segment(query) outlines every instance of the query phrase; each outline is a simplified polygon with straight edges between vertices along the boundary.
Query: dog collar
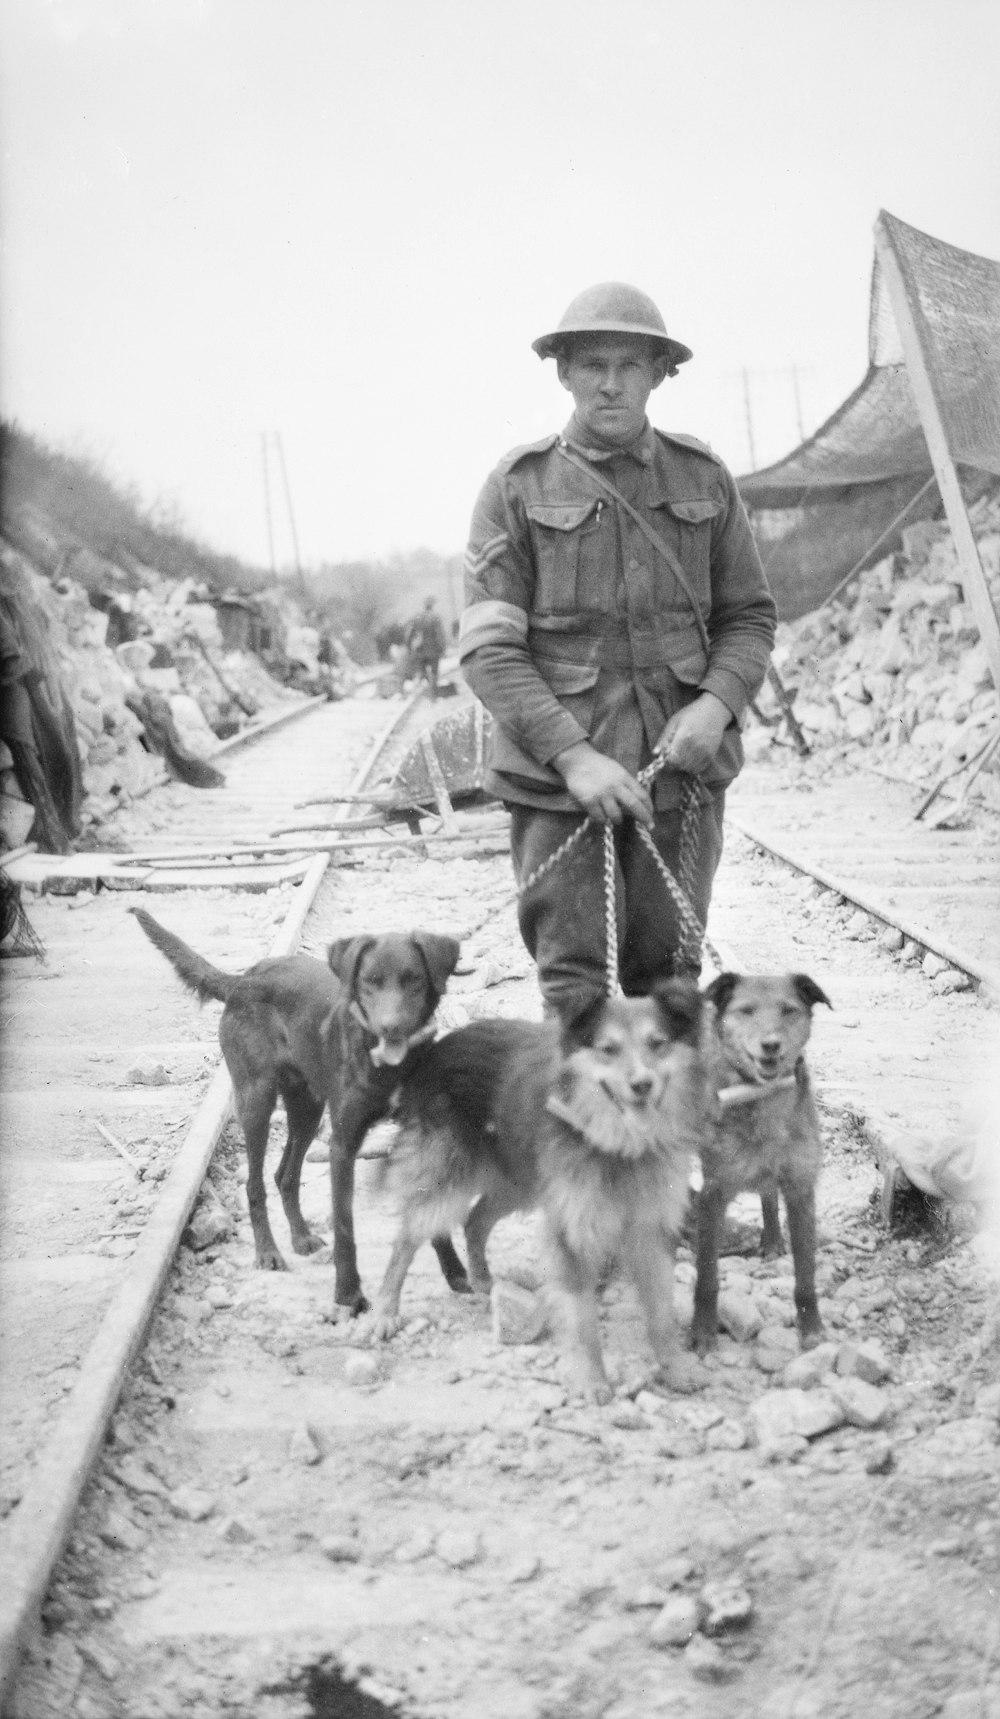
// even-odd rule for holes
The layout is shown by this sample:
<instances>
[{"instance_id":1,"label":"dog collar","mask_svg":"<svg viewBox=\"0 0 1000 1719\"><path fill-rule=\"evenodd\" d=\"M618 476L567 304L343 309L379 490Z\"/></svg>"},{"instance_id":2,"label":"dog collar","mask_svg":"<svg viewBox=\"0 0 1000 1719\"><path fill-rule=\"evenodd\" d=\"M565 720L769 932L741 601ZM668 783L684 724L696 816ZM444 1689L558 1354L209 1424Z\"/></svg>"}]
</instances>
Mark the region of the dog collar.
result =
<instances>
[{"instance_id":1,"label":"dog collar","mask_svg":"<svg viewBox=\"0 0 1000 1719\"><path fill-rule=\"evenodd\" d=\"M721 1089L717 1095L722 1111L755 1102L777 1092L786 1091L796 1086L797 1082L796 1074L792 1074L764 1084L750 1083L739 1083Z\"/></svg>"},{"instance_id":2,"label":"dog collar","mask_svg":"<svg viewBox=\"0 0 1000 1719\"><path fill-rule=\"evenodd\" d=\"M391 1067L400 1065L412 1049L433 1040L437 1029L433 1019L407 1039L402 1055L394 1060L387 1057L381 1046L381 1042L376 1035L357 1001L352 1000L349 1011L352 1016L376 1041L369 1051L370 1060L377 1067Z\"/></svg>"}]
</instances>

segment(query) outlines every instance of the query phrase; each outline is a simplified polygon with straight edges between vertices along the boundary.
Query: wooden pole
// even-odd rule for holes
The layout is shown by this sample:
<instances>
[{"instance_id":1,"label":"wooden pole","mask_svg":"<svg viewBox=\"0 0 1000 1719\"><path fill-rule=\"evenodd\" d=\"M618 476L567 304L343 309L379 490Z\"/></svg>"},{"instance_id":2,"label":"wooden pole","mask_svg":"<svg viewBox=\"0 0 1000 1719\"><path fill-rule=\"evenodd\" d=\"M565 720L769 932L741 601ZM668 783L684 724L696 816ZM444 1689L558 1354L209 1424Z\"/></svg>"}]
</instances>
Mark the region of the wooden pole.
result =
<instances>
[{"instance_id":1,"label":"wooden pole","mask_svg":"<svg viewBox=\"0 0 1000 1719\"><path fill-rule=\"evenodd\" d=\"M973 610L995 686L1000 692L1000 627L965 504L920 333L895 251L880 215L874 229L876 250L884 275L916 402L959 560L964 594Z\"/></svg>"},{"instance_id":2,"label":"wooden pole","mask_svg":"<svg viewBox=\"0 0 1000 1719\"><path fill-rule=\"evenodd\" d=\"M301 560L298 536L281 433L276 430L275 438L286 501L293 544L296 571L300 595L303 602L308 602L308 595Z\"/></svg>"},{"instance_id":3,"label":"wooden pole","mask_svg":"<svg viewBox=\"0 0 1000 1719\"><path fill-rule=\"evenodd\" d=\"M750 385L749 372L745 367L742 372L745 414L746 426L751 470L756 470L757 465L752 415Z\"/></svg>"},{"instance_id":4,"label":"wooden pole","mask_svg":"<svg viewBox=\"0 0 1000 1719\"><path fill-rule=\"evenodd\" d=\"M267 441L267 432L261 432L261 445L263 470L264 500L271 573L272 578L276 577L276 562L271 501Z\"/></svg>"}]
</instances>

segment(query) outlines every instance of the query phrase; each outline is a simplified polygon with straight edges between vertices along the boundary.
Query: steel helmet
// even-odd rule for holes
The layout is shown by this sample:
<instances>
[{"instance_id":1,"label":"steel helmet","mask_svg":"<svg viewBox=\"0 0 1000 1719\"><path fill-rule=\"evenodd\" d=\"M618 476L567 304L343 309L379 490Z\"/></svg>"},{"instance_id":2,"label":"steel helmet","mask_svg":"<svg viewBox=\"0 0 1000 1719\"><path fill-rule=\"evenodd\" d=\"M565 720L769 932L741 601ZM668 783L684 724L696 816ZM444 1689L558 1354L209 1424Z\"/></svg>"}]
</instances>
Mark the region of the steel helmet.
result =
<instances>
[{"instance_id":1,"label":"steel helmet","mask_svg":"<svg viewBox=\"0 0 1000 1719\"><path fill-rule=\"evenodd\" d=\"M694 356L689 348L668 336L662 316L652 299L635 287L622 282L606 282L589 287L575 297L565 311L556 330L533 341L532 348L542 358L557 356L567 336L578 334L603 333L640 335L655 341L668 359L667 374L676 375L679 365Z\"/></svg>"}]
</instances>

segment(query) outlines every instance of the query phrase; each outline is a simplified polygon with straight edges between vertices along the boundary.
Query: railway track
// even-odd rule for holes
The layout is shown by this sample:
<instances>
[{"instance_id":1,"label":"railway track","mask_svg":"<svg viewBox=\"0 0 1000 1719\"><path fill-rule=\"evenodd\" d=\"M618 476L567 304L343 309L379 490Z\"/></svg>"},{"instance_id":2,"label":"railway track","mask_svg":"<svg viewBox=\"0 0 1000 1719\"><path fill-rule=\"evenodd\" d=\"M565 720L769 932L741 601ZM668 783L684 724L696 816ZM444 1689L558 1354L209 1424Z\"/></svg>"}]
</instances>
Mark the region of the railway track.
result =
<instances>
[{"instance_id":1,"label":"railway track","mask_svg":"<svg viewBox=\"0 0 1000 1719\"><path fill-rule=\"evenodd\" d=\"M154 1201L113 1150L95 1161L127 1191L108 1249L110 1279L69 1347L68 1386L47 1443L38 1420L23 1423L33 1454L13 1463L16 1497L0 1541L1 1667L7 1710L26 1718L156 1719L157 1713L339 1713L336 1700L368 1700L357 1712L384 1713L406 1697L414 1712L660 1712L630 1705L627 1677L618 1705L586 1707L584 1680L557 1698L558 1668L542 1647L546 1630L563 1640L581 1677L602 1661L599 1624L639 1679L649 1646L620 1621L643 1615L624 1603L608 1617L607 1594L622 1582L622 1550L644 1533L642 1498L692 1495L679 1515L697 1541L698 1464L704 1465L706 1428L686 1428L699 1452L672 1459L647 1450L643 1412L619 1407L619 1426L563 1405L550 1349L504 1351L476 1307L448 1303L428 1268L414 1272L411 1326L390 1353L374 1352L360 1332L320 1323L330 1292L328 1263L297 1262L287 1279L255 1274L239 1213L240 1151L226 1128L228 1089L213 1064L214 1020L190 1026L191 1001L175 998L156 952L144 950L153 1014L169 1015L171 1033L158 1047L189 1062L185 1091L116 1087L125 1123L145 1104L146 1170L164 1173ZM81 912L56 900L43 929L55 961L71 960L97 936L110 955L106 992L130 926L123 915L148 889L169 888L169 901L152 905L173 926L223 966L292 944L318 952L333 934L424 923L462 938L463 964L442 1009L446 1025L478 1013L538 1013L532 978L514 929L509 871L495 817L469 816L448 842L428 819L421 837L361 828L281 838L302 869L259 895L180 880L212 866L263 867L275 826L301 815L301 801L379 782L428 719L421 705L385 712L327 705L234 759L227 788L203 796L174 784L134 809L131 851L151 859L141 896L121 888L91 897ZM856 796L854 853L839 806L835 866L812 785L809 829L790 830L788 787L737 794L710 932L737 965L812 968L838 1004L817 1048L820 1089L837 1159L828 1221L828 1287L865 1275L871 1283L908 1259L872 1228L868 1128L955 1126L961 1098L982 1077L993 1019L973 990L933 990L932 975L910 957L946 944L948 969L974 985L988 984L994 965L972 933L898 897L901 862L883 845L880 881L855 863L869 833ZM970 910L978 926L996 884L983 858L990 831L946 843L938 861L964 890L983 884ZM742 1448L717 1446L703 1484L724 1500L727 1517L766 1480ZM360 1174L359 1219L365 1277L373 1281L389 1244L389 1224L371 1165ZM787 1639L804 1598L778 1572L768 1603L785 1608L787 1626L761 1651L792 1702L795 1655ZM214 1203L229 1213L229 1234L197 1252L177 1246L209 1163ZM965 1607L984 1605L993 1545L946 1587ZM886 1327L907 1318L894 1291L871 1316L906 1386L906 1346ZM672 1701L690 1688L689 1672L654 1652L657 1689ZM614 1499L623 1526L590 1527L581 1506L595 1489ZM581 1560L603 1572L592 1600L567 1599L568 1572ZM965 1351L969 1332L925 1332L928 1360ZM524 1276L530 1222L510 1221L511 1272ZM320 1215L326 1203L323 1165L310 1166L304 1196ZM879 944L894 911L912 948L900 955ZM635 1344L624 1299L609 1311L626 1353ZM24 1090L8 1084L5 1105L29 1134ZM857 1529L853 1504L832 1534L838 1556ZM330 804L329 823L364 818L357 799ZM150 1145L185 1110L184 1140ZM960 1272L977 1307L984 1294L964 1253ZM713 1716L717 1693L706 1683L692 1712ZM823 1467L808 1463L799 1473L823 1492ZM63 1309L83 1279L63 1273ZM877 1434L856 1434L867 1461ZM848 1442L842 1466L854 1478L855 1456ZM625 1579L642 1589L642 1559ZM484 1509L483 1481L501 1502Z\"/></svg>"}]
</instances>

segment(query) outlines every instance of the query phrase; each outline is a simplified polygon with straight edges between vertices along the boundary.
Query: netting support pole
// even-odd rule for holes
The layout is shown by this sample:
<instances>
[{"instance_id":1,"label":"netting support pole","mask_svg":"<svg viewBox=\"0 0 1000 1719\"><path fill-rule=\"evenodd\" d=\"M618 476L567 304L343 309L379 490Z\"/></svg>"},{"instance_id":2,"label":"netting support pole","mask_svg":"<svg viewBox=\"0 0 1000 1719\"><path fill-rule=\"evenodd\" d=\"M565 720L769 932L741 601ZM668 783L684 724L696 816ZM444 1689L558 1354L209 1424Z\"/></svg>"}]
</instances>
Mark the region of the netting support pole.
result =
<instances>
[{"instance_id":1,"label":"netting support pole","mask_svg":"<svg viewBox=\"0 0 1000 1719\"><path fill-rule=\"evenodd\" d=\"M910 379L960 565L964 596L971 605L984 646L995 687L1000 693L1000 624L994 607L949 445L920 333L893 245L879 216L874 227L875 246L886 283Z\"/></svg>"}]
</instances>

